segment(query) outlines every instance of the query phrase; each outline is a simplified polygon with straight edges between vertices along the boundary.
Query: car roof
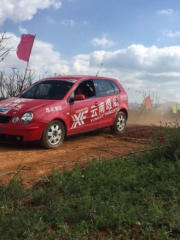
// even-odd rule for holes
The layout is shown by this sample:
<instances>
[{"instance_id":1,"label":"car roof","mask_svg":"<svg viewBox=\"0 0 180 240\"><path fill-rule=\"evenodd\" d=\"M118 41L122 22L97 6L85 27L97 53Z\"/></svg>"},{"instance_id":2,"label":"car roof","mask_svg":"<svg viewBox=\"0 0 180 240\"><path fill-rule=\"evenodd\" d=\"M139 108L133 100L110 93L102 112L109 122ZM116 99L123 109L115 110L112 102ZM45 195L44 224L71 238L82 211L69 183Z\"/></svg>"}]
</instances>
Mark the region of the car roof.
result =
<instances>
[{"instance_id":1,"label":"car roof","mask_svg":"<svg viewBox=\"0 0 180 240\"><path fill-rule=\"evenodd\" d=\"M64 75L62 76L58 76L50 77L42 79L43 80L78 80L76 81L80 80L93 79L99 79L112 80L116 80L116 79L100 76L83 75Z\"/></svg>"}]
</instances>

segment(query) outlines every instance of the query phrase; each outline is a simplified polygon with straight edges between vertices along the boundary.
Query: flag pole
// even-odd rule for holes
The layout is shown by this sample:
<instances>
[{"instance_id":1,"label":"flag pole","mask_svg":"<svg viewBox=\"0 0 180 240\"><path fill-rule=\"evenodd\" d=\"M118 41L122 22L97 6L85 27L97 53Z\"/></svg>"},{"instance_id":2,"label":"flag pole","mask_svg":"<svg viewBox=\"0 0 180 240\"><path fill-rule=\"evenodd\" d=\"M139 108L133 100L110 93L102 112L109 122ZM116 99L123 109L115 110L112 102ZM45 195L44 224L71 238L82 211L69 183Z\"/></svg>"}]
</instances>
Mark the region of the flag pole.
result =
<instances>
[{"instance_id":1,"label":"flag pole","mask_svg":"<svg viewBox=\"0 0 180 240\"><path fill-rule=\"evenodd\" d=\"M96 75L97 77L98 75L100 70L103 65L103 63L101 63L100 67Z\"/></svg>"},{"instance_id":2,"label":"flag pole","mask_svg":"<svg viewBox=\"0 0 180 240\"><path fill-rule=\"evenodd\" d=\"M27 74L27 70L29 65L29 60L31 55L32 49L36 35L35 33L33 43L31 48L28 61L26 66L23 82L25 79Z\"/></svg>"}]
</instances>

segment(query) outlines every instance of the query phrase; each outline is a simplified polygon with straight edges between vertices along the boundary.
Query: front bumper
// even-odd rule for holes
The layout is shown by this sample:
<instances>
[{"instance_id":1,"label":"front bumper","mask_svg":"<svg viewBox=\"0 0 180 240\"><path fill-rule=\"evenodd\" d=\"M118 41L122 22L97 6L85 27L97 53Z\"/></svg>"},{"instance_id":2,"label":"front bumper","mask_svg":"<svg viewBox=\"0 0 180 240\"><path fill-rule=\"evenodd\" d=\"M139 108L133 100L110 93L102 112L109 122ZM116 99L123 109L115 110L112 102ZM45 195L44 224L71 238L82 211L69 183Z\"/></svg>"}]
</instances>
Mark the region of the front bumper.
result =
<instances>
[{"instance_id":1,"label":"front bumper","mask_svg":"<svg viewBox=\"0 0 180 240\"><path fill-rule=\"evenodd\" d=\"M0 124L1 135L0 136L0 140L5 141L19 141L23 142L30 141L36 141L40 140L43 132L46 126L46 124L44 123L27 123L29 124L18 126L15 125L17 124Z\"/></svg>"}]
</instances>

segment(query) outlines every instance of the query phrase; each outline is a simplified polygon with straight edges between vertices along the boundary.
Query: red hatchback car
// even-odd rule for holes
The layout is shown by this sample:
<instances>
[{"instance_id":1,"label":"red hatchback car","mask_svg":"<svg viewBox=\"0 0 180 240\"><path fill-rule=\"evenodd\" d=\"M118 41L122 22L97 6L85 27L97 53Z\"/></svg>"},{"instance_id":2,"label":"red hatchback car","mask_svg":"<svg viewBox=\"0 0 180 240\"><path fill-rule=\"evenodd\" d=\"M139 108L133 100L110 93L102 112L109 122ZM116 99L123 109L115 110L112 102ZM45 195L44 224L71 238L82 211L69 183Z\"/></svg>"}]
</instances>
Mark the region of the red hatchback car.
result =
<instances>
[{"instance_id":1,"label":"red hatchback car","mask_svg":"<svg viewBox=\"0 0 180 240\"><path fill-rule=\"evenodd\" d=\"M63 141L65 136L93 130L109 126L113 132L123 132L125 128L128 115L128 97L125 91L118 81L110 78L90 76L62 76L43 79L35 83L23 92L17 97L7 99L0 102L0 141L18 141L20 142L35 141L39 140L42 146L46 148L57 148Z\"/></svg>"}]
</instances>

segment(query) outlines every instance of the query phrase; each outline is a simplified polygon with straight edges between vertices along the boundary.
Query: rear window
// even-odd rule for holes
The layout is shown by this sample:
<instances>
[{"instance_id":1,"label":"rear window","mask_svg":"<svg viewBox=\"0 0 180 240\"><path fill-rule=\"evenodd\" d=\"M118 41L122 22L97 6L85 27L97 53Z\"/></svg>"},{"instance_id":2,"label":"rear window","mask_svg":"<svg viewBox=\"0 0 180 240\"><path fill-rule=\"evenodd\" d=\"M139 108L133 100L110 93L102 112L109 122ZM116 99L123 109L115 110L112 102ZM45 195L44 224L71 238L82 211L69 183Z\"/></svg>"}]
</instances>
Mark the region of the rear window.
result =
<instances>
[{"instance_id":1,"label":"rear window","mask_svg":"<svg viewBox=\"0 0 180 240\"><path fill-rule=\"evenodd\" d=\"M63 99L66 94L71 88L74 83L73 81L67 81L51 80L48 80L37 83L28 89L19 96L20 98L24 98L41 99L55 99L59 100Z\"/></svg>"}]
</instances>

